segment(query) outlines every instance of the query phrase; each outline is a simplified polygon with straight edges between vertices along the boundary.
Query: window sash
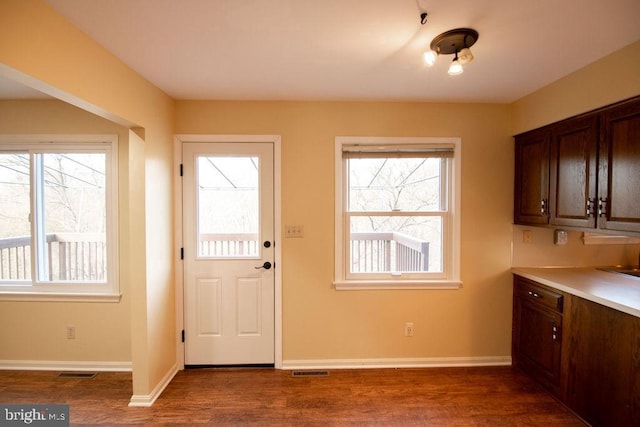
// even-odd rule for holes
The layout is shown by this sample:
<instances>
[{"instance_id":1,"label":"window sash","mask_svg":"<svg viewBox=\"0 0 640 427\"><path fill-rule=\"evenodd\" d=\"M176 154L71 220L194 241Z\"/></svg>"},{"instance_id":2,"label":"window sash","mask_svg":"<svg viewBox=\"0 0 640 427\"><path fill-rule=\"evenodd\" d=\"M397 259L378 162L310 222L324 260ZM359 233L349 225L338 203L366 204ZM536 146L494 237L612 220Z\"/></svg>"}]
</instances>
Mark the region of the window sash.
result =
<instances>
[{"instance_id":1,"label":"window sash","mask_svg":"<svg viewBox=\"0 0 640 427\"><path fill-rule=\"evenodd\" d=\"M47 300L57 300L79 299L90 300L92 296L101 301L119 299L119 289L116 264L118 259L117 238L118 223L117 216L117 135L77 135L69 136L20 135L0 137L0 152L30 154L31 230L31 280L7 280L0 282L0 299L20 299L23 294L29 300L28 294L38 295ZM42 208L45 202L43 190L44 176L40 176L44 169L42 163L43 154L73 154L96 153L105 155L105 198L106 230L105 234L106 250L104 254L107 263L106 280L76 280L70 281L48 280L46 273L48 267L46 261L47 255L45 221ZM87 299L81 295L90 296Z\"/></svg>"},{"instance_id":2,"label":"window sash","mask_svg":"<svg viewBox=\"0 0 640 427\"><path fill-rule=\"evenodd\" d=\"M459 191L460 169L459 138L400 138L336 137L336 266L334 283L337 289L414 289L418 288L447 289L460 287L459 274L459 212L460 196ZM349 264L351 260L350 246L351 234L350 223L352 218L372 216L411 216L440 217L442 222L442 272L417 272L351 273ZM411 211L349 211L349 179L348 160L354 158L399 158L440 158L447 159L441 171L442 203L440 210L419 212Z\"/></svg>"},{"instance_id":3,"label":"window sash","mask_svg":"<svg viewBox=\"0 0 640 427\"><path fill-rule=\"evenodd\" d=\"M64 229L51 229L51 223L55 223L55 210L51 210L51 202L56 200L54 187L69 188L70 193L63 196L66 207L79 208L80 214L76 221L76 227L87 227L86 215L81 215L83 207L92 210L92 202L83 200L78 207L73 200L73 180L91 179L93 177L82 177L78 175L72 175L61 165L50 165L51 160L61 161L54 155L63 155L71 164L80 161L74 156L81 155L98 156L103 165L82 164L93 173L107 174L108 155L105 150L50 150L31 154L32 192L32 209L34 221L32 232L32 242L35 242L35 265L36 269L35 280L39 283L107 283L109 272L108 248L102 247L106 240L106 231L93 230L81 232ZM92 199L99 204L98 215L104 215L97 224L103 224L107 219L106 203L108 194L105 179L102 197ZM94 168L104 166L104 172ZM77 234L81 235L82 240L77 240ZM62 175L69 177L66 182ZM83 184L93 184L86 180ZM51 236L57 236L54 241ZM85 157L85 161L92 161ZM102 268L106 262L106 269Z\"/></svg>"},{"instance_id":4,"label":"window sash","mask_svg":"<svg viewBox=\"0 0 640 427\"><path fill-rule=\"evenodd\" d=\"M452 178L450 161L441 161L439 167L439 179L440 183L439 196L439 208L437 209L419 211L405 210L400 209L398 212L416 212L449 212L450 196L450 183ZM364 209L360 210L352 209L351 203L350 160L354 158L344 158L342 166L344 173L344 187L346 203L343 208L345 212L374 212ZM405 158L421 158L418 156L410 155ZM396 212L396 209L390 209L384 212ZM448 159L445 157L431 157L435 158ZM395 158L393 157L379 157L381 158Z\"/></svg>"},{"instance_id":5,"label":"window sash","mask_svg":"<svg viewBox=\"0 0 640 427\"><path fill-rule=\"evenodd\" d=\"M448 212L414 212L416 215L409 215L405 212L345 212L343 228L345 230L343 247L345 248L344 265L344 275L347 280L390 280L445 279L448 266L448 261L445 255L449 248L449 232L450 216ZM441 271L409 271L351 272L351 266L352 257L351 248L352 237L351 228L351 219L361 217L370 217L373 216L383 217L394 216L415 216L437 218L441 220L441 261L442 267Z\"/></svg>"}]
</instances>

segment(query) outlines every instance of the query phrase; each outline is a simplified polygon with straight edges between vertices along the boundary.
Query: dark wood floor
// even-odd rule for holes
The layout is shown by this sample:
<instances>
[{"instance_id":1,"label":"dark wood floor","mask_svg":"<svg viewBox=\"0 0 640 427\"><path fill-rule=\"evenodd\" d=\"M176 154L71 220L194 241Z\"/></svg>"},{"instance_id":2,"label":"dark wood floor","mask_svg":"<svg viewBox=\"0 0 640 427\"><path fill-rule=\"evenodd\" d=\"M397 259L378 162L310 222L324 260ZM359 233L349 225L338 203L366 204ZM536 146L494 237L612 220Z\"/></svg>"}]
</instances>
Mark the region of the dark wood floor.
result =
<instances>
[{"instance_id":1,"label":"dark wood floor","mask_svg":"<svg viewBox=\"0 0 640 427\"><path fill-rule=\"evenodd\" d=\"M527 377L509 367L476 368L387 369L333 370L326 376L293 377L291 371L268 369L194 369L179 372L152 408L133 408L127 406L131 395L131 375L127 373L100 373L93 379L59 378L56 372L0 371L0 404L70 404L71 425L193 425L198 424L223 425L299 425L338 426L342 425L463 426L584 426L580 420Z\"/></svg>"}]
</instances>

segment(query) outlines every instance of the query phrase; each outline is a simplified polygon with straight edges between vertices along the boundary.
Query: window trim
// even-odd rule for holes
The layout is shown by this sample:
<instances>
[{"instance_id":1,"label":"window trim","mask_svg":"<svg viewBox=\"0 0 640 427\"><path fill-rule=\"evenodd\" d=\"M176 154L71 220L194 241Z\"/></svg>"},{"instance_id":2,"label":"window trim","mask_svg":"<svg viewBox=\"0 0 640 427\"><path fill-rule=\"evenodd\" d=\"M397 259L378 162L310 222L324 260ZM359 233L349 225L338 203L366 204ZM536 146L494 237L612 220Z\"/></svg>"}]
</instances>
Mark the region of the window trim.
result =
<instances>
[{"instance_id":1,"label":"window trim","mask_svg":"<svg viewBox=\"0 0 640 427\"><path fill-rule=\"evenodd\" d=\"M335 231L334 242L335 246L334 261L334 285L337 290L422 289L459 289L462 285L460 278L460 228L461 184L461 139L456 137L353 137L337 136L335 140L335 150L334 154L335 164ZM454 154L450 161L452 183L449 187L451 194L449 198L449 226L445 228L445 235L443 235L443 246L448 248L443 251L443 272L444 278L424 279L348 279L346 254L348 254L346 232L346 215L344 210L347 206L346 193L343 187L347 180L343 147L355 144L389 146L418 145L440 147L444 145L453 145Z\"/></svg>"},{"instance_id":2,"label":"window trim","mask_svg":"<svg viewBox=\"0 0 640 427\"><path fill-rule=\"evenodd\" d=\"M118 302L121 298L119 283L119 265L118 182L118 135L112 134L68 135L30 134L28 135L0 135L0 152L50 153L71 151L80 152L100 152L106 154L106 169L108 175L106 181L106 217L107 229L105 237L107 242L107 281L103 283L86 283L44 282L38 281L32 266L32 280L28 282L0 282L0 301L39 301ZM31 183L32 189L31 200L33 212L33 178ZM32 237L34 234L34 224L32 224Z\"/></svg>"}]
</instances>

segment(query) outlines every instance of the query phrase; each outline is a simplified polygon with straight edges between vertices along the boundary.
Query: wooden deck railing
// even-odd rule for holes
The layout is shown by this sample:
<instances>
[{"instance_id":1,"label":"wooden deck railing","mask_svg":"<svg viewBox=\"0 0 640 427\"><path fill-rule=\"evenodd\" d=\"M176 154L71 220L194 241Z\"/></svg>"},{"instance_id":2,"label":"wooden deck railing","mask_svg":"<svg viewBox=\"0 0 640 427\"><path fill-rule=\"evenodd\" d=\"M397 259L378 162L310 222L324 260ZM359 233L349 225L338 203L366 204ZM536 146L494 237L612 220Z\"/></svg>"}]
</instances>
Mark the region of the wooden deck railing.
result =
<instances>
[{"instance_id":1,"label":"wooden deck railing","mask_svg":"<svg viewBox=\"0 0 640 427\"><path fill-rule=\"evenodd\" d=\"M107 263L105 235L97 233L57 233L46 235L47 276L46 280L53 281L106 281L106 273ZM31 280L31 241L29 236L0 239L0 280L9 281Z\"/></svg>"},{"instance_id":2,"label":"wooden deck railing","mask_svg":"<svg viewBox=\"0 0 640 427\"><path fill-rule=\"evenodd\" d=\"M394 232L379 233L373 232L371 233L351 233L351 272L383 272L396 271L400 272L421 271L429 271L429 242L417 239L402 233Z\"/></svg>"},{"instance_id":3,"label":"wooden deck railing","mask_svg":"<svg viewBox=\"0 0 640 427\"><path fill-rule=\"evenodd\" d=\"M259 252L258 233L204 233L200 235L199 244L199 256L204 257L237 257L256 256Z\"/></svg>"},{"instance_id":4,"label":"wooden deck railing","mask_svg":"<svg viewBox=\"0 0 640 427\"><path fill-rule=\"evenodd\" d=\"M0 280L31 280L31 267L30 258L31 260L30 236L24 237L15 237L0 239Z\"/></svg>"},{"instance_id":5,"label":"wooden deck railing","mask_svg":"<svg viewBox=\"0 0 640 427\"><path fill-rule=\"evenodd\" d=\"M401 233L351 233L351 272L428 271L429 255L429 243ZM48 271L48 281L106 281L106 247L104 235L100 234L72 233L55 233L46 236ZM259 251L258 234L252 233L221 234L207 233L200 236L200 256L225 257L239 257L257 255ZM7 281L31 280L31 250L29 237L0 238L0 280Z\"/></svg>"},{"instance_id":6,"label":"wooden deck railing","mask_svg":"<svg viewBox=\"0 0 640 427\"><path fill-rule=\"evenodd\" d=\"M429 263L429 243L404 234L395 232L385 233L351 233L352 272L415 271L428 271ZM202 233L199 239L199 256L206 257L239 257L255 255L259 254L259 246L258 235L254 233L236 233L232 234L212 233Z\"/></svg>"}]
</instances>

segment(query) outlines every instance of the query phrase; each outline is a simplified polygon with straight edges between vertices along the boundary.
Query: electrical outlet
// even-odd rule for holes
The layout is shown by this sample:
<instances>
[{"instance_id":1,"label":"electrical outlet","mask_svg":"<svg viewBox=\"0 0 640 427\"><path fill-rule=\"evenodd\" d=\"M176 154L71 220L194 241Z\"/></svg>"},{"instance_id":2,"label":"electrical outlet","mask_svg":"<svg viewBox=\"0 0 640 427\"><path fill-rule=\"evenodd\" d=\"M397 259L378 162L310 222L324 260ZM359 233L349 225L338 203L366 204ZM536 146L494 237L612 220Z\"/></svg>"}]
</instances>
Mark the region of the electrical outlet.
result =
<instances>
[{"instance_id":1,"label":"electrical outlet","mask_svg":"<svg viewBox=\"0 0 640 427\"><path fill-rule=\"evenodd\" d=\"M285 237L288 238L302 238L304 235L304 227L301 225L286 225L285 228Z\"/></svg>"},{"instance_id":2,"label":"electrical outlet","mask_svg":"<svg viewBox=\"0 0 640 427\"><path fill-rule=\"evenodd\" d=\"M528 244L530 244L532 239L531 230L523 230L522 233L522 237L523 243Z\"/></svg>"},{"instance_id":3,"label":"electrical outlet","mask_svg":"<svg viewBox=\"0 0 640 427\"><path fill-rule=\"evenodd\" d=\"M413 337L414 333L414 325L412 322L409 322L405 323L405 336L408 337Z\"/></svg>"},{"instance_id":4,"label":"electrical outlet","mask_svg":"<svg viewBox=\"0 0 640 427\"><path fill-rule=\"evenodd\" d=\"M66 328L66 336L68 340L74 340L76 337L76 330L75 326L72 325L68 325Z\"/></svg>"}]
</instances>

